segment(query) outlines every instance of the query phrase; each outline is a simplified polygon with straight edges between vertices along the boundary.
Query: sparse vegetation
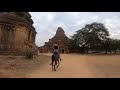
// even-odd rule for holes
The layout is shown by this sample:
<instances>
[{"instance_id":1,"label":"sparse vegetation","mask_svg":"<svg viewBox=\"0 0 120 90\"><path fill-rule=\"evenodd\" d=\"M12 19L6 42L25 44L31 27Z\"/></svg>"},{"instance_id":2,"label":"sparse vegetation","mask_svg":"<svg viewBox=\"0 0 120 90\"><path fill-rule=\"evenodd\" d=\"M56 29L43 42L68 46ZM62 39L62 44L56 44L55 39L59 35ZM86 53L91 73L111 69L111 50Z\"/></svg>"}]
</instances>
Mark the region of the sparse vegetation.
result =
<instances>
[{"instance_id":1,"label":"sparse vegetation","mask_svg":"<svg viewBox=\"0 0 120 90\"><path fill-rule=\"evenodd\" d=\"M25 54L25 55L27 59L32 59L34 55L34 51L33 50L29 48L30 49L26 49Z\"/></svg>"}]
</instances>

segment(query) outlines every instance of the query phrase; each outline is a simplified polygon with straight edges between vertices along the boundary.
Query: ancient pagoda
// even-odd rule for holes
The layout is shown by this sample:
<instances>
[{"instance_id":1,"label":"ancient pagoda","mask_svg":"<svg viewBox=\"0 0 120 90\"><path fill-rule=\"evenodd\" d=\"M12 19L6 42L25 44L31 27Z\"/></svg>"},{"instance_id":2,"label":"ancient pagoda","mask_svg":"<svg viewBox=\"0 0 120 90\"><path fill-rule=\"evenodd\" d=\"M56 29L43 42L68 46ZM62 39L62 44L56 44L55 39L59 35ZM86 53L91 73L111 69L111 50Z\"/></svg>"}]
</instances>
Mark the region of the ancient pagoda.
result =
<instances>
[{"instance_id":1,"label":"ancient pagoda","mask_svg":"<svg viewBox=\"0 0 120 90\"><path fill-rule=\"evenodd\" d=\"M45 45L41 47L39 47L39 51L40 53L44 53L53 52L53 48L54 42L57 42L59 45L59 52L62 53L67 53L69 50L70 40L69 39L65 34L64 30L60 27L59 26L54 37L48 40L50 41L46 42L45 41Z\"/></svg>"},{"instance_id":2,"label":"ancient pagoda","mask_svg":"<svg viewBox=\"0 0 120 90\"><path fill-rule=\"evenodd\" d=\"M0 12L0 55L3 54L7 53L8 54L17 55L21 55L23 51L25 51L26 48L34 48L32 49L36 48L35 41L36 34L37 34L34 27L33 28L33 23L34 23L32 19L31 20L31 15L27 12Z\"/></svg>"}]
</instances>

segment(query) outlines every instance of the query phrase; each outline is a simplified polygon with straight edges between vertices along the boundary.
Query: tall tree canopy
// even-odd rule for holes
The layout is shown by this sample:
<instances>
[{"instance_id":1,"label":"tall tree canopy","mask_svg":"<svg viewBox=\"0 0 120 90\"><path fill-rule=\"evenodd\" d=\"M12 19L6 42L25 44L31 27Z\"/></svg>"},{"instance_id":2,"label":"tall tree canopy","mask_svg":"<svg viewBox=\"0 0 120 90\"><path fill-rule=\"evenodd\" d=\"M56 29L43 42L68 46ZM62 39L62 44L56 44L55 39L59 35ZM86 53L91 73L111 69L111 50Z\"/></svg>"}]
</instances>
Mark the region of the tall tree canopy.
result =
<instances>
[{"instance_id":1,"label":"tall tree canopy","mask_svg":"<svg viewBox=\"0 0 120 90\"><path fill-rule=\"evenodd\" d=\"M85 25L86 26L81 29L75 32L77 33L73 35L72 38L72 39L75 43L77 45L80 47L83 47L85 51L86 50L93 49L94 50L95 48L95 50L99 49L102 45L102 42L105 42L107 39L109 35L108 29L105 29L107 28L103 25L105 24L94 22L93 23Z\"/></svg>"}]
</instances>

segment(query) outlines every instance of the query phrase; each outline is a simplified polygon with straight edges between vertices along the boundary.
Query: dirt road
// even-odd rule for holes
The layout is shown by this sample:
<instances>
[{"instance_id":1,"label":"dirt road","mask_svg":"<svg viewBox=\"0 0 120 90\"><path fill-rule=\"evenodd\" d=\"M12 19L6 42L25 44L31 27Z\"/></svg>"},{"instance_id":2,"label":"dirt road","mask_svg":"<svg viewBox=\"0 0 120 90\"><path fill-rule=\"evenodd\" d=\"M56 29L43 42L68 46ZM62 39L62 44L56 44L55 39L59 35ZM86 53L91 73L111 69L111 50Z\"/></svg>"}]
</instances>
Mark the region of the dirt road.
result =
<instances>
[{"instance_id":1,"label":"dirt road","mask_svg":"<svg viewBox=\"0 0 120 90\"><path fill-rule=\"evenodd\" d=\"M51 62L51 54L45 54L41 55L41 54L37 57L32 58L34 59L29 60L22 56L18 57L12 56L0 56L0 78L120 78L120 54L110 54L104 55L88 54L84 55L80 54L63 54L61 55L62 59L62 61L59 68L58 68L56 72L53 72L51 69L51 65L49 65Z\"/></svg>"},{"instance_id":2,"label":"dirt road","mask_svg":"<svg viewBox=\"0 0 120 90\"><path fill-rule=\"evenodd\" d=\"M31 78L93 78L94 76L90 71L87 65L84 60L85 60L86 56L82 55L80 55L74 54L76 55L70 54L62 54L61 56L62 60L60 66L55 73L53 70L52 72L51 67L50 62L49 62L45 64L40 69L39 67L36 71L29 73L28 77ZM51 56L51 54L45 54L43 55Z\"/></svg>"}]
</instances>

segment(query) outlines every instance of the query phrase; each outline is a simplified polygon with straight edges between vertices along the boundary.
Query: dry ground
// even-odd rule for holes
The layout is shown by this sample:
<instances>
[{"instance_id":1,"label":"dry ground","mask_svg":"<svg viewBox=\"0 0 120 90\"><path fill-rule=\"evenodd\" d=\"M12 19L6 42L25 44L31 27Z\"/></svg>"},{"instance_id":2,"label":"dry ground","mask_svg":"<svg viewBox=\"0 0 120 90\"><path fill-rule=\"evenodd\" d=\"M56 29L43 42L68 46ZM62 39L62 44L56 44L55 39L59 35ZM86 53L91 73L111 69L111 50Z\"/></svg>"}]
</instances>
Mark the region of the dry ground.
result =
<instances>
[{"instance_id":1,"label":"dry ground","mask_svg":"<svg viewBox=\"0 0 120 90\"><path fill-rule=\"evenodd\" d=\"M51 65L49 65L51 60L50 56L52 55L50 54L40 54L39 57L37 57L32 60L28 60L23 57L10 57L0 56L0 77L3 78L120 78L120 55L90 55L72 54L61 54L62 60L62 61L59 68L58 68L56 72L53 72L51 69Z\"/></svg>"},{"instance_id":2,"label":"dry ground","mask_svg":"<svg viewBox=\"0 0 120 90\"><path fill-rule=\"evenodd\" d=\"M44 56L40 56L35 58L31 60L25 58L25 57L20 56L14 57L16 56L0 56L0 78L24 78L28 77L27 74L35 70L37 69L35 68L41 68L44 63L47 63L49 59L49 57Z\"/></svg>"},{"instance_id":3,"label":"dry ground","mask_svg":"<svg viewBox=\"0 0 120 90\"><path fill-rule=\"evenodd\" d=\"M103 77L101 78L120 78L120 55L96 55L98 56L94 55L88 55L87 57L86 55L85 62L86 62L88 66L90 71L93 72L94 76L99 78Z\"/></svg>"}]
</instances>

